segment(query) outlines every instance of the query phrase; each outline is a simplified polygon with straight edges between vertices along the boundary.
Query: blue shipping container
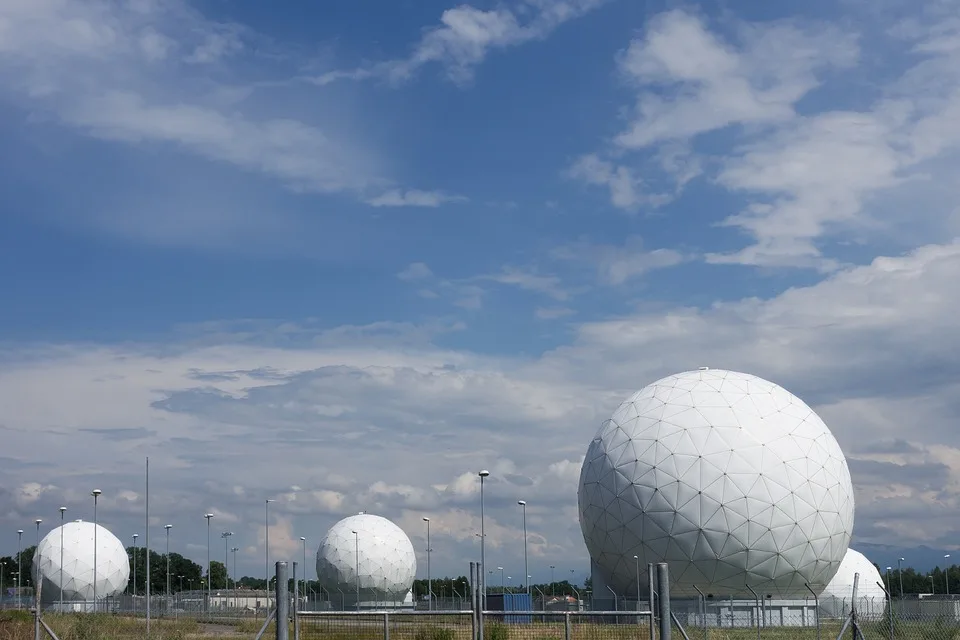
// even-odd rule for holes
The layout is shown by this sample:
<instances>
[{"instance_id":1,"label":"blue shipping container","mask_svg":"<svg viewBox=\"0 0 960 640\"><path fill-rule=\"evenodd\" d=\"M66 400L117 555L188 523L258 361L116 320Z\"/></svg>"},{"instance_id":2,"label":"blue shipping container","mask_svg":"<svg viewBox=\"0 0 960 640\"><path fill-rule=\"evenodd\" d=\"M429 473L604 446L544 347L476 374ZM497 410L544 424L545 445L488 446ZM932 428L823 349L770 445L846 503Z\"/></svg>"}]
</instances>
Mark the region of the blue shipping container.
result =
<instances>
[{"instance_id":1,"label":"blue shipping container","mask_svg":"<svg viewBox=\"0 0 960 640\"><path fill-rule=\"evenodd\" d=\"M529 595L525 593L507 593L505 594L488 594L487 599L488 610L509 612L512 611L533 611L532 601ZM504 622L510 624L528 624L532 621L530 615L504 615Z\"/></svg>"}]
</instances>

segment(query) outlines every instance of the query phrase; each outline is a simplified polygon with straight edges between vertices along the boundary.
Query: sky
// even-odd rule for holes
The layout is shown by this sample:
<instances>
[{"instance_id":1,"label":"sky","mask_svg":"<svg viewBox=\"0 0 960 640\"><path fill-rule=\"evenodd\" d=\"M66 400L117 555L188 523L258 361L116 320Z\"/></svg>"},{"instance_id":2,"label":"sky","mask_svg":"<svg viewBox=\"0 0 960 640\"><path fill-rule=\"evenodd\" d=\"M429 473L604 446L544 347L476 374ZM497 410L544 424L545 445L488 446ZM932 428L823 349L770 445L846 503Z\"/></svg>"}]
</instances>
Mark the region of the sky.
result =
<instances>
[{"instance_id":1,"label":"sky","mask_svg":"<svg viewBox=\"0 0 960 640\"><path fill-rule=\"evenodd\" d=\"M61 503L69 518L93 519L92 489L102 489L98 516L125 544L145 537L144 459L150 456L150 545L162 551L164 524L172 524L171 549L203 562L207 547L206 512L212 513L213 558L222 558L221 531L233 531L239 574L263 575L265 499L270 498L270 552L273 559L309 557L334 521L362 510L392 518L411 536L425 576L425 517L431 517L433 575L464 575L479 556L479 469L492 473L485 486L488 563L523 576L522 500L526 501L531 576L545 582L550 569L581 582L589 570L575 500L580 463L597 428L629 394L665 375L702 366L746 371L774 381L806 400L830 426L847 456L858 499L853 546L960 549L960 333L956 329L960 267L960 3L956 0L847 0L800 3L589 0L291 2L267 4L256 0L6 0L0 4L0 524L0 554L16 551L16 530L56 524Z\"/></svg>"}]
</instances>

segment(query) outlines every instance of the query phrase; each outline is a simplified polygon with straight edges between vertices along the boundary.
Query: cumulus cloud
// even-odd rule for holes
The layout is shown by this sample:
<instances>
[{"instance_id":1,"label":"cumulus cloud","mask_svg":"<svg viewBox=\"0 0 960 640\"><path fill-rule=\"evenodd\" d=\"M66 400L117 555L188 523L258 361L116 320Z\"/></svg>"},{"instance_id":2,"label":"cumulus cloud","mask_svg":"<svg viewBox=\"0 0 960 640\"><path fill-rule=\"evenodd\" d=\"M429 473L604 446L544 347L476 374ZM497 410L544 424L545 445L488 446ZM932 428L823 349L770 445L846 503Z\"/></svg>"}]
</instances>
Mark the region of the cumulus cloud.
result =
<instances>
[{"instance_id":1,"label":"cumulus cloud","mask_svg":"<svg viewBox=\"0 0 960 640\"><path fill-rule=\"evenodd\" d=\"M177 544L202 543L201 513L210 509L236 533L238 546L262 545L263 498L275 498L276 554L291 553L302 535L315 542L334 520L364 509L406 522L415 537L417 520L426 514L439 523L435 545L438 571L461 573L475 543L479 468L492 470L487 488L489 541L499 564L518 565L517 499L527 500L540 563L567 558L571 568L587 568L575 512L579 462L598 425L628 393L664 374L701 365L751 371L785 385L819 410L849 455L858 491L858 530L868 542L937 543L960 531L960 452L949 446L960 351L953 320L960 311L953 289L960 266L960 244L944 244L839 270L821 282L764 299L749 298L702 308L677 308L579 324L574 342L532 358L498 358L438 348L427 343L414 350L357 337L351 346L337 347L324 339L287 346L252 346L221 339L214 345L185 346L161 355L154 346L63 346L38 352L7 351L2 360L0 386L5 454L18 459L31 456L42 438L45 464L31 471L31 484L0 507L13 520L53 512L62 500L79 516L89 511L86 485L103 488L102 513L113 525L137 528L143 505L142 454L151 452L153 512L176 525ZM128 442L109 433L135 425L147 429L132 455ZM937 520L937 533L923 533L907 523L919 514ZM0 478L8 486L19 471L2 468ZM882 449L876 443L898 439L906 444ZM258 568L251 556L243 561L249 573ZM197 379L197 372L216 373L214 379ZM898 513L890 507L909 503L911 509Z\"/></svg>"}]
</instances>

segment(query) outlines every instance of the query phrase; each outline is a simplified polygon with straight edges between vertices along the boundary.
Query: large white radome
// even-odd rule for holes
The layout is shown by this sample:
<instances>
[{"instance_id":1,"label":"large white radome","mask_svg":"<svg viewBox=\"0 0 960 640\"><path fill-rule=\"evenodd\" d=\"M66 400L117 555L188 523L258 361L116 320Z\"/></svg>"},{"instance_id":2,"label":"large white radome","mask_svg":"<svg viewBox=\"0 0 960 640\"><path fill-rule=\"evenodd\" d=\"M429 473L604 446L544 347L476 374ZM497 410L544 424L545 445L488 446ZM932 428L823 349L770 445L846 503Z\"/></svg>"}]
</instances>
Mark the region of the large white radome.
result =
<instances>
[{"instance_id":1,"label":"large white radome","mask_svg":"<svg viewBox=\"0 0 960 640\"><path fill-rule=\"evenodd\" d=\"M63 597L64 601L92 602L94 598L94 531L96 526L96 596L97 600L122 593L127 586L130 573L129 560L120 540L104 527L90 522L76 521L67 523L50 531L39 543L33 559L33 577L36 582L42 577L41 600L48 604L59 600L62 574ZM63 543L63 561L61 573L61 532Z\"/></svg>"},{"instance_id":2,"label":"large white radome","mask_svg":"<svg viewBox=\"0 0 960 640\"><path fill-rule=\"evenodd\" d=\"M853 588L855 575L859 574L856 603L858 615L863 619L879 620L883 618L886 610L886 594L882 586L883 579L876 566L861 553L853 549L848 549L837 572L820 595L819 604L825 615L832 617L841 617L849 614L853 600Z\"/></svg>"},{"instance_id":3,"label":"large white radome","mask_svg":"<svg viewBox=\"0 0 960 640\"><path fill-rule=\"evenodd\" d=\"M835 574L847 550L854 522L854 497L849 471L840 447L826 425L804 402L775 384L752 375L722 370L699 370L672 375L651 384L627 399L603 425L590 445L581 470L579 500L581 526L588 550L602 577L618 595L636 594L636 564L669 562L674 595L695 597L697 592L750 597L748 586L765 595L789 598L809 595L804 583L822 589Z\"/></svg>"},{"instance_id":4,"label":"large white radome","mask_svg":"<svg viewBox=\"0 0 960 640\"><path fill-rule=\"evenodd\" d=\"M356 602L357 571L357 560L359 554L360 596L361 603L402 603L412 587L417 568L415 551L409 538L398 526L386 518L369 514L361 514L348 517L334 524L321 541L317 551L316 568L319 582L332 596L343 594L347 602Z\"/></svg>"}]
</instances>

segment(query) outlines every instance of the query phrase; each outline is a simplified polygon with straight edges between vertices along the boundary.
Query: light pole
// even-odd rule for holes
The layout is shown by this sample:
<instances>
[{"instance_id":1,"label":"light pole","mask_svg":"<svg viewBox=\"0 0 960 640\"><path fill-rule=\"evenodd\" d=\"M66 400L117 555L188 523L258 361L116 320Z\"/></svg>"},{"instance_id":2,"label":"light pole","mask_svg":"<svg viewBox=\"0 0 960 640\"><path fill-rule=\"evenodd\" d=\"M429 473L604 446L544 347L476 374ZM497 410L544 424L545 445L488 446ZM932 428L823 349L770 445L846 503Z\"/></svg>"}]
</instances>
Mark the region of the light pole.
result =
<instances>
[{"instance_id":1,"label":"light pole","mask_svg":"<svg viewBox=\"0 0 960 640\"><path fill-rule=\"evenodd\" d=\"M42 522L42 519L38 518L35 520L36 530L36 550L39 551L40 541L40 526ZM39 566L35 567L33 572L36 577L40 577ZM35 594L38 587L36 583L36 578L34 578L34 586Z\"/></svg>"},{"instance_id":2,"label":"light pole","mask_svg":"<svg viewBox=\"0 0 960 640\"><path fill-rule=\"evenodd\" d=\"M269 504L275 501L272 499L265 499L265 568L266 590L266 610L265 615L269 617L270 605L270 583L269 560Z\"/></svg>"},{"instance_id":3,"label":"light pole","mask_svg":"<svg viewBox=\"0 0 960 640\"><path fill-rule=\"evenodd\" d=\"M21 581L22 563L21 559L22 553L22 536L23 532L22 528L17 530L18 536L17 572L17 579L16 583L17 589L17 609L20 609L22 605L21 600Z\"/></svg>"},{"instance_id":4,"label":"light pole","mask_svg":"<svg viewBox=\"0 0 960 640\"><path fill-rule=\"evenodd\" d=\"M303 595L304 600L306 603L307 589L306 566L306 538L301 535L300 540L302 544L302 557L303 565L302 573Z\"/></svg>"},{"instance_id":5,"label":"light pole","mask_svg":"<svg viewBox=\"0 0 960 640\"><path fill-rule=\"evenodd\" d=\"M210 513L206 513L204 516L207 522L207 588L206 611L209 612L210 608L210 598L211 594L210 587L212 581L211 578L210 544L210 523L214 514Z\"/></svg>"},{"instance_id":6,"label":"light pole","mask_svg":"<svg viewBox=\"0 0 960 640\"><path fill-rule=\"evenodd\" d=\"M904 594L903 588L902 571L902 564L906 558L898 558L898 576L899 584L900 598L902 601Z\"/></svg>"},{"instance_id":7,"label":"light pole","mask_svg":"<svg viewBox=\"0 0 960 640\"><path fill-rule=\"evenodd\" d=\"M554 573L555 567L554 565L550 565L551 575L551 596L555 596L555 580Z\"/></svg>"},{"instance_id":8,"label":"light pole","mask_svg":"<svg viewBox=\"0 0 960 640\"><path fill-rule=\"evenodd\" d=\"M636 576L637 598L637 610L640 611L640 592L641 578L639 557L638 555L634 555L636 566Z\"/></svg>"},{"instance_id":9,"label":"light pole","mask_svg":"<svg viewBox=\"0 0 960 640\"><path fill-rule=\"evenodd\" d=\"M236 592L236 574L237 576L236 567L236 552L239 551L239 547L234 547L230 550L233 555L234 580L234 585L235 589L234 594L234 607L237 608L238 606L238 598Z\"/></svg>"},{"instance_id":10,"label":"light pole","mask_svg":"<svg viewBox=\"0 0 960 640\"><path fill-rule=\"evenodd\" d=\"M356 609L359 613L360 607L360 582L359 559L359 538L358 531L355 530L351 532L355 535L355 548L356 570Z\"/></svg>"},{"instance_id":11,"label":"light pole","mask_svg":"<svg viewBox=\"0 0 960 640\"><path fill-rule=\"evenodd\" d=\"M229 591L229 583L230 585L228 566L229 568L228 559L229 553L228 546L228 542L229 538L233 535L233 532L225 531L221 535L224 541L225 559L224 563L225 577L225 589Z\"/></svg>"},{"instance_id":12,"label":"light pole","mask_svg":"<svg viewBox=\"0 0 960 640\"><path fill-rule=\"evenodd\" d=\"M934 579L932 574L930 575L931 585L931 594L935 596L935 584Z\"/></svg>"},{"instance_id":13,"label":"light pole","mask_svg":"<svg viewBox=\"0 0 960 640\"><path fill-rule=\"evenodd\" d=\"M527 504L525 500L518 500L518 503L522 508L523 535L524 539L524 573L526 576L529 572L528 561L528 541L526 521L526 506ZM530 586L528 580L525 580L526 586L526 592L529 598L531 592Z\"/></svg>"},{"instance_id":14,"label":"light pole","mask_svg":"<svg viewBox=\"0 0 960 640\"><path fill-rule=\"evenodd\" d=\"M61 528L60 541L60 565L59 576L60 590L59 605L60 613L63 613L63 559L64 527L64 514L68 507L62 506L59 509L61 517Z\"/></svg>"},{"instance_id":15,"label":"light pole","mask_svg":"<svg viewBox=\"0 0 960 640\"><path fill-rule=\"evenodd\" d=\"M505 593L504 573L504 569L501 565L501 567L497 567L497 569L500 573L501 577L501 594Z\"/></svg>"},{"instance_id":16,"label":"light pole","mask_svg":"<svg viewBox=\"0 0 960 640\"><path fill-rule=\"evenodd\" d=\"M486 610L487 595L485 575L486 575L485 554L485 533L484 510L484 480L491 474L486 470L481 470L478 474L480 481L480 497L481 519L481 530L480 534L481 542L481 564L482 570L480 574L482 579L481 602L481 609Z\"/></svg>"},{"instance_id":17,"label":"light pole","mask_svg":"<svg viewBox=\"0 0 960 640\"><path fill-rule=\"evenodd\" d=\"M98 572L97 561L98 542L97 538L98 524L97 508L99 496L103 493L100 489L95 489L90 493L94 498L94 531L93 542L94 546L93 563L93 611L97 611L97 577Z\"/></svg>"},{"instance_id":18,"label":"light pole","mask_svg":"<svg viewBox=\"0 0 960 640\"><path fill-rule=\"evenodd\" d=\"M133 588L132 590L134 598L137 593L137 541L139 534L134 534L132 535L134 551L133 549ZM134 599L134 606L136 609L135 601Z\"/></svg>"},{"instance_id":19,"label":"light pole","mask_svg":"<svg viewBox=\"0 0 960 640\"><path fill-rule=\"evenodd\" d=\"M166 607L170 607L170 593L171 589L170 584L170 554L169 550L170 530L173 526L172 524L167 524L164 526L166 538L166 574L165 578L167 599Z\"/></svg>"},{"instance_id":20,"label":"light pole","mask_svg":"<svg viewBox=\"0 0 960 640\"><path fill-rule=\"evenodd\" d=\"M431 552L430 521L430 517L424 517L421 519L426 523L427 535L427 547L426 551L427 555L427 567L428 589L428 610L432 610L432 587L431 564Z\"/></svg>"},{"instance_id":21,"label":"light pole","mask_svg":"<svg viewBox=\"0 0 960 640\"><path fill-rule=\"evenodd\" d=\"M945 567L944 571L945 579L945 595L948 596L950 595L949 586L949 562L945 562ZM944 557L945 560L950 558L950 554L945 554Z\"/></svg>"}]
</instances>

